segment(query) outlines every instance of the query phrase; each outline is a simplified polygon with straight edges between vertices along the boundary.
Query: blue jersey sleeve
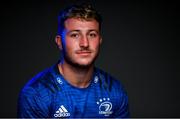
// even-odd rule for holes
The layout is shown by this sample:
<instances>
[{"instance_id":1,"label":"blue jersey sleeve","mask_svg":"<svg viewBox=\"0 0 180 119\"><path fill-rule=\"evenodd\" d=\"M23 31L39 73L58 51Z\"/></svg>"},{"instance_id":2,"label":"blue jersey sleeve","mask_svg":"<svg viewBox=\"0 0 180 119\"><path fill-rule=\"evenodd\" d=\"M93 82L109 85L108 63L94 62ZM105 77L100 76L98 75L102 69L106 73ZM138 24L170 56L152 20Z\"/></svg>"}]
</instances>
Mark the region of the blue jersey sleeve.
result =
<instances>
[{"instance_id":1,"label":"blue jersey sleeve","mask_svg":"<svg viewBox=\"0 0 180 119\"><path fill-rule=\"evenodd\" d=\"M116 91L118 98L119 96L119 102L117 103L120 103L116 105L118 105L118 107L115 113L114 112L114 117L119 118L129 118L130 117L129 106L128 100L128 96L125 90L124 89L124 88L118 80L118 83L116 83L120 86L117 87L117 93Z\"/></svg>"},{"instance_id":2,"label":"blue jersey sleeve","mask_svg":"<svg viewBox=\"0 0 180 119\"><path fill-rule=\"evenodd\" d=\"M128 118L130 117L129 108L128 102L128 98L126 93L122 93L120 98L121 100L119 105L120 105L118 109L115 114L116 116L114 117Z\"/></svg>"},{"instance_id":3,"label":"blue jersey sleeve","mask_svg":"<svg viewBox=\"0 0 180 119\"><path fill-rule=\"evenodd\" d=\"M33 118L44 117L48 117L48 109L47 104L45 104L43 99L41 95L39 95L37 91L36 91L32 88L29 87L28 89L22 91L19 96L18 105L18 112L17 116L20 118Z\"/></svg>"}]
</instances>

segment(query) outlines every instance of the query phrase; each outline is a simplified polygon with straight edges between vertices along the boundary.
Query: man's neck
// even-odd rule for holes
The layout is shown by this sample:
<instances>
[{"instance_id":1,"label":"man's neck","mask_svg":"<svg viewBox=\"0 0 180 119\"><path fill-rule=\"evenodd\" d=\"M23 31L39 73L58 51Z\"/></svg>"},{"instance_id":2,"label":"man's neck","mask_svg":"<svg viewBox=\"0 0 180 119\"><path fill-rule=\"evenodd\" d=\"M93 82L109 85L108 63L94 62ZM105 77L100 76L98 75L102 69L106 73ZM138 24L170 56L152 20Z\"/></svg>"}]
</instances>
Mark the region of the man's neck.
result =
<instances>
[{"instance_id":1,"label":"man's neck","mask_svg":"<svg viewBox=\"0 0 180 119\"><path fill-rule=\"evenodd\" d=\"M58 67L60 72L63 76L65 79L66 80L72 85L79 88L84 88L88 87L91 81L93 73L93 65L89 67L85 68L81 69L83 68L79 68L71 65L65 62L62 63L62 62L58 64Z\"/></svg>"}]
</instances>

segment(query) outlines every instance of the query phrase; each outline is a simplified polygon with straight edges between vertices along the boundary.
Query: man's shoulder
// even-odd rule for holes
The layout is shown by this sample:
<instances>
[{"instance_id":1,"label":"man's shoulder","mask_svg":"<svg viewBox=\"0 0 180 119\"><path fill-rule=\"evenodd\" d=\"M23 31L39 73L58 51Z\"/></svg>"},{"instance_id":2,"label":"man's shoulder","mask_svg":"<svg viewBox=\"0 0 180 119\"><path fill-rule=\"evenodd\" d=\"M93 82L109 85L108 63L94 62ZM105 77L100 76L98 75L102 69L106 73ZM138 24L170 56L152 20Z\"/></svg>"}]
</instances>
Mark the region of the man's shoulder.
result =
<instances>
[{"instance_id":1,"label":"man's shoulder","mask_svg":"<svg viewBox=\"0 0 180 119\"><path fill-rule=\"evenodd\" d=\"M124 87L120 79L117 78L108 72L102 69L96 67L96 72L103 84L107 85L108 87L108 88L112 89L110 88L114 88L120 90L124 90Z\"/></svg>"},{"instance_id":2,"label":"man's shoulder","mask_svg":"<svg viewBox=\"0 0 180 119\"><path fill-rule=\"evenodd\" d=\"M99 76L100 78L106 81L112 81L118 83L120 83L120 80L108 72L100 68L97 68L96 66L96 72Z\"/></svg>"},{"instance_id":3,"label":"man's shoulder","mask_svg":"<svg viewBox=\"0 0 180 119\"><path fill-rule=\"evenodd\" d=\"M40 72L34 76L26 83L21 91L23 93L30 93L43 92L47 91L46 92L48 91L55 92L56 88L55 90L55 83L53 75L53 71L52 67L48 67L50 68L47 68Z\"/></svg>"}]
</instances>

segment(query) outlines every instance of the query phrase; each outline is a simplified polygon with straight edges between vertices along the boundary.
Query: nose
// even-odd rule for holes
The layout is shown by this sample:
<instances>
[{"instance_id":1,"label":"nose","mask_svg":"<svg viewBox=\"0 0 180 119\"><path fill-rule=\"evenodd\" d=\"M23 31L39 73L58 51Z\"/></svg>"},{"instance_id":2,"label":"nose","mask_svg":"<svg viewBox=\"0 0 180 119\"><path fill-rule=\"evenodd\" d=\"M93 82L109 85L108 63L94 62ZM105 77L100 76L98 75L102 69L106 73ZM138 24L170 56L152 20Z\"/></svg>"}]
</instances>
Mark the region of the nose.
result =
<instances>
[{"instance_id":1,"label":"nose","mask_svg":"<svg viewBox=\"0 0 180 119\"><path fill-rule=\"evenodd\" d=\"M79 47L84 47L85 48L89 47L89 41L87 37L85 36L83 36L80 40L79 45L81 46Z\"/></svg>"}]
</instances>

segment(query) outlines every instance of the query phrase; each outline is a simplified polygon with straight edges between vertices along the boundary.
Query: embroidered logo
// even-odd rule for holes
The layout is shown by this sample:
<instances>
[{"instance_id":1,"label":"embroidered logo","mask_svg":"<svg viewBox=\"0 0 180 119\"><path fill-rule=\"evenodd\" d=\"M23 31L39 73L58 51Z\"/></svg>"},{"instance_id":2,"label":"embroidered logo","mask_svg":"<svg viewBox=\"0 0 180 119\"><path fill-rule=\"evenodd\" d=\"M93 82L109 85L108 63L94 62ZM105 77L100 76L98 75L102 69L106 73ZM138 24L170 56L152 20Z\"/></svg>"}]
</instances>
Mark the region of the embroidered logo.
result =
<instances>
[{"instance_id":1,"label":"embroidered logo","mask_svg":"<svg viewBox=\"0 0 180 119\"><path fill-rule=\"evenodd\" d=\"M104 98L102 99L98 99L100 100L96 102L99 106L99 114L103 114L104 116L108 116L114 112L110 110L112 110L112 103L111 103L109 98Z\"/></svg>"},{"instance_id":2,"label":"embroidered logo","mask_svg":"<svg viewBox=\"0 0 180 119\"><path fill-rule=\"evenodd\" d=\"M60 84L64 84L63 83L60 77L58 77L56 78L58 83Z\"/></svg>"},{"instance_id":3,"label":"embroidered logo","mask_svg":"<svg viewBox=\"0 0 180 119\"><path fill-rule=\"evenodd\" d=\"M62 104L59 109L58 109L54 115L54 117L69 117L70 115L70 114L67 110Z\"/></svg>"},{"instance_id":4,"label":"embroidered logo","mask_svg":"<svg viewBox=\"0 0 180 119\"><path fill-rule=\"evenodd\" d=\"M94 81L94 83L97 83L99 79L97 76L95 76Z\"/></svg>"}]
</instances>

